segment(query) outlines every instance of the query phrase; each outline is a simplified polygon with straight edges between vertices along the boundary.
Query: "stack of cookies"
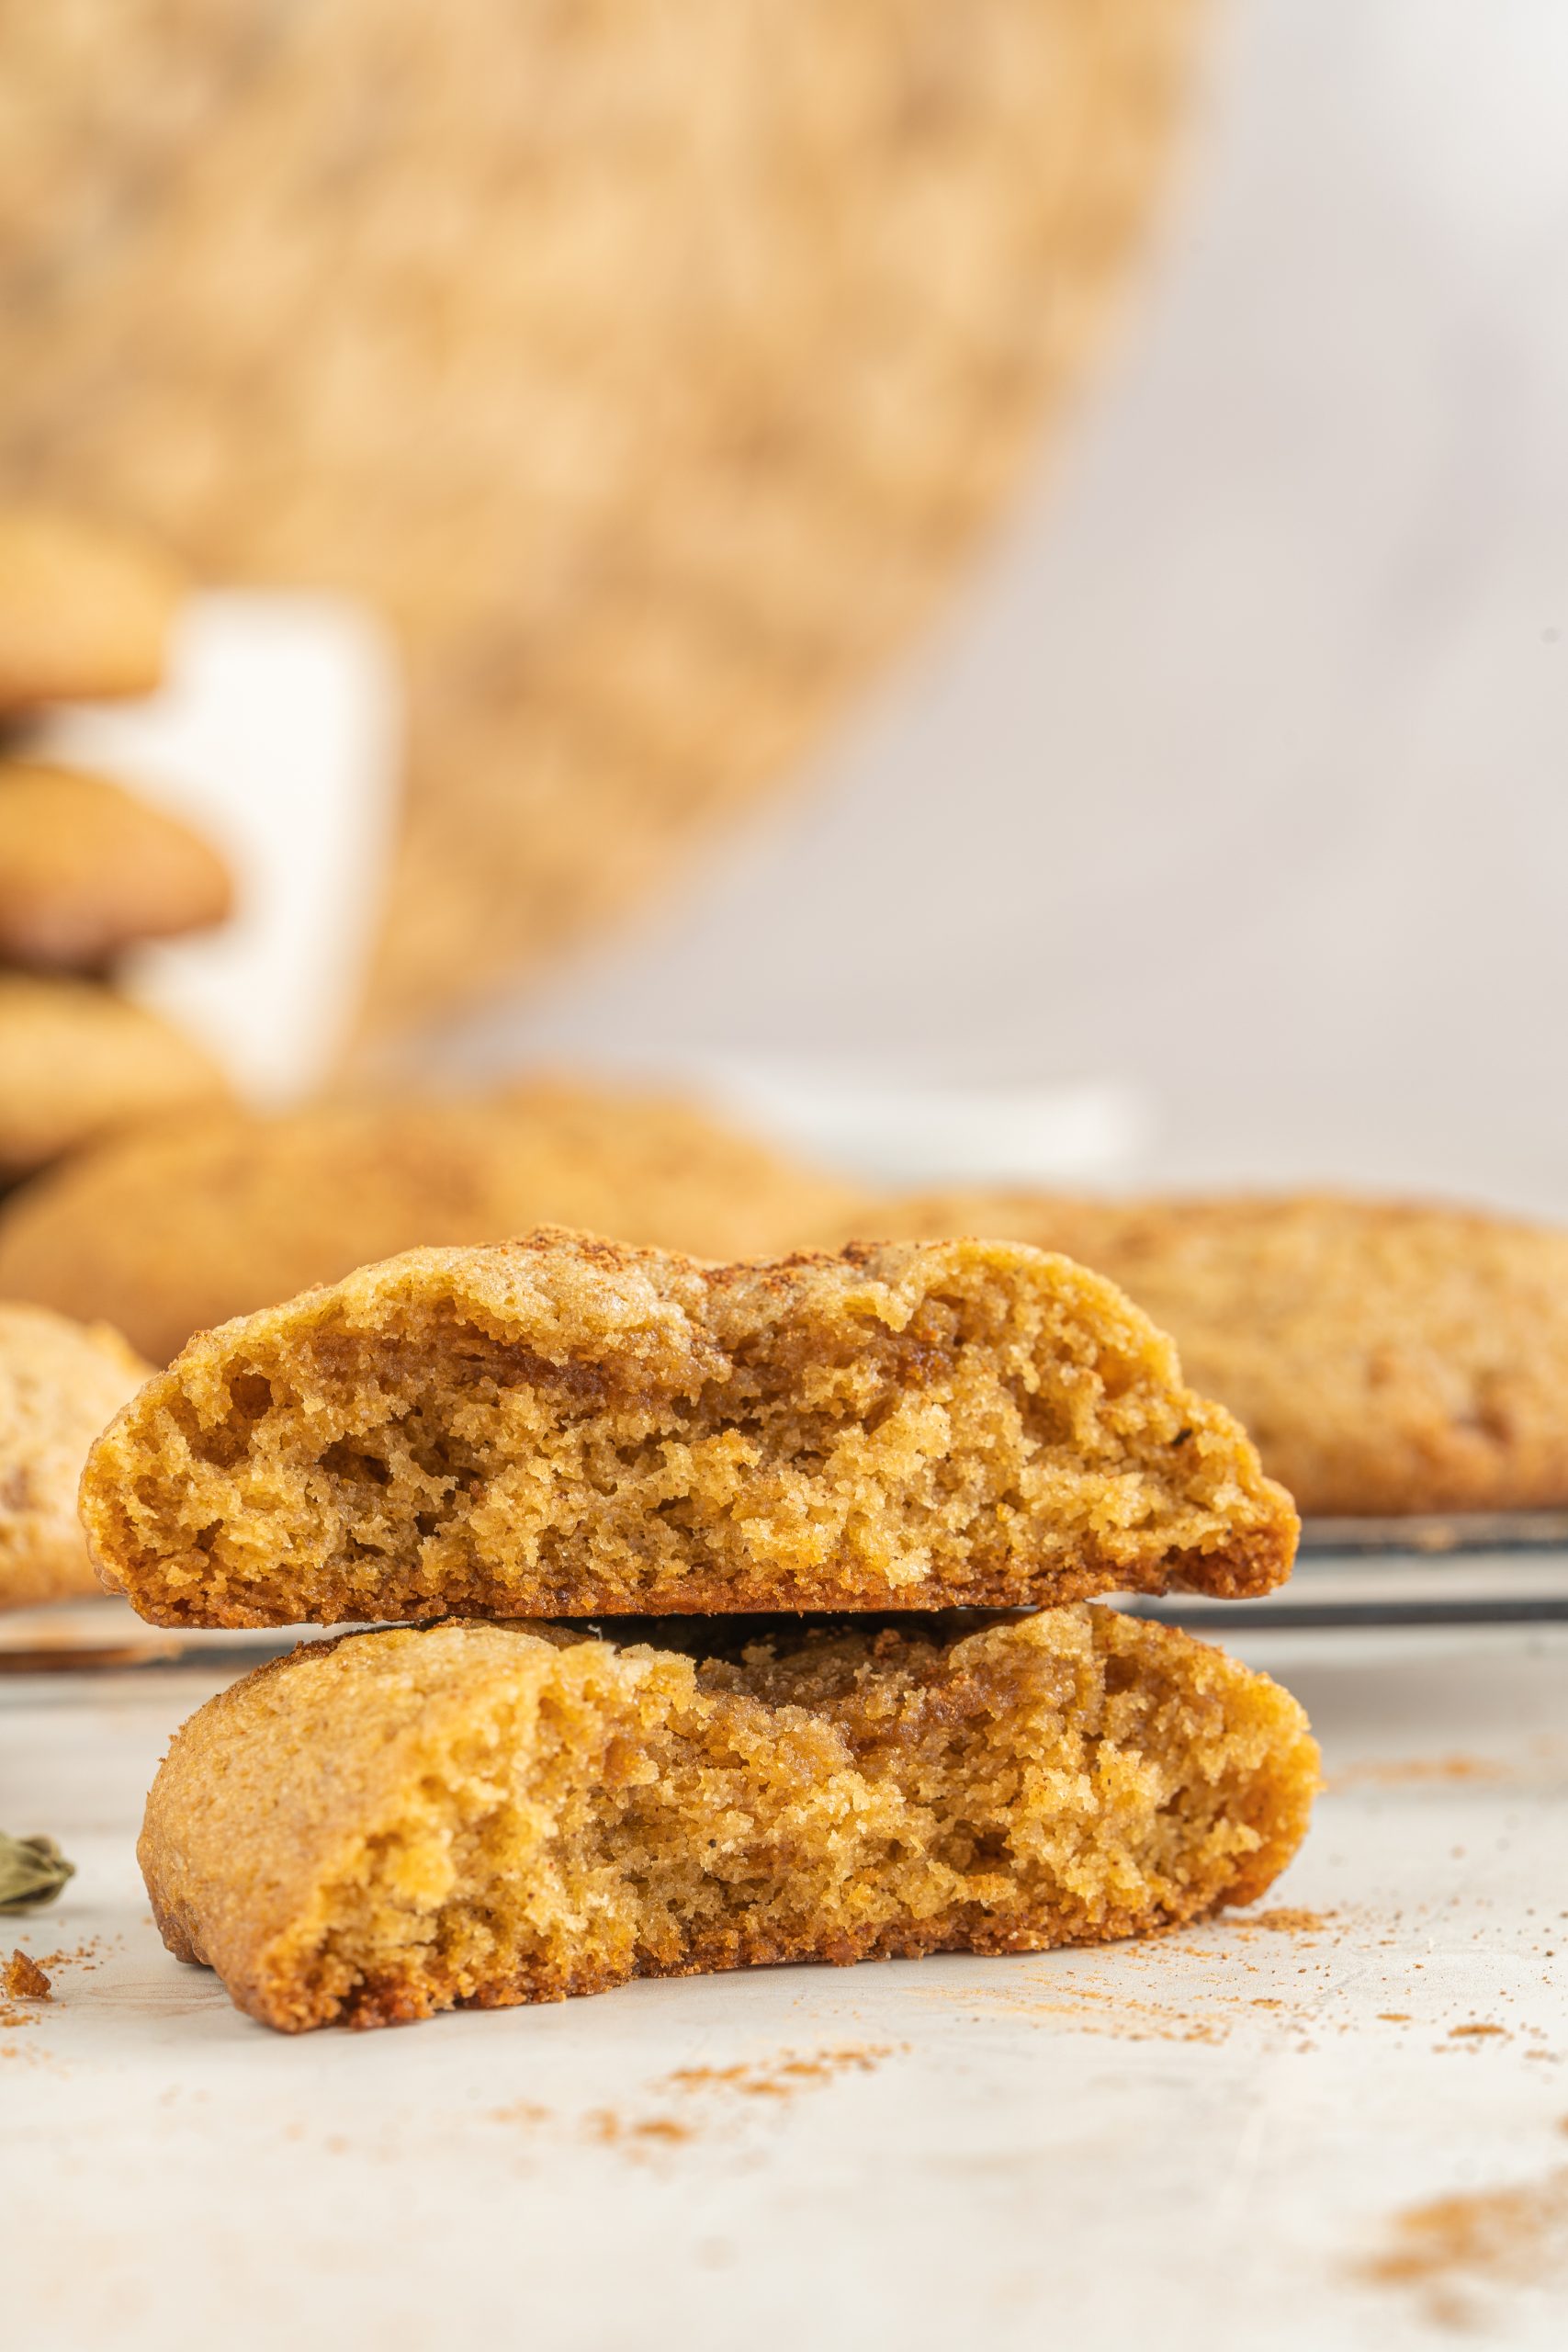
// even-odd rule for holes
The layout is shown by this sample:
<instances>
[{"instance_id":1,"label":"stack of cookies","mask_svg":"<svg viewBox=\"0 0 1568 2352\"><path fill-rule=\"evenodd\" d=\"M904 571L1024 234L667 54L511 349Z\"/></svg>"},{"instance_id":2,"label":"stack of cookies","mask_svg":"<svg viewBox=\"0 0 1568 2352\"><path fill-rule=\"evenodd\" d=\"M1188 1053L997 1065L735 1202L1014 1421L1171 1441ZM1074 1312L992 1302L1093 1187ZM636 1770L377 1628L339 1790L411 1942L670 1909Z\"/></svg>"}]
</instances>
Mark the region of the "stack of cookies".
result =
<instances>
[{"instance_id":1,"label":"stack of cookies","mask_svg":"<svg viewBox=\"0 0 1568 2352\"><path fill-rule=\"evenodd\" d=\"M548 1227L497 1246L416 1250L194 1339L97 1441L82 1486L82 1514L99 1572L159 1624L368 1626L295 1651L213 1700L179 1734L152 1791L141 1855L157 1920L175 1954L215 1967L239 2007L278 2029L386 2022L594 1991L634 1979L773 1962L1030 1951L1141 1933L1256 1898L1293 1854L1306 1826L1317 1758L1301 1708L1272 1682L1181 1634L1093 1603L1111 1590L1261 1594L1289 1573L1298 1522L1237 1423L1184 1385L1172 1345L1108 1281L1028 1246L976 1241L875 1245L727 1266Z\"/></svg>"},{"instance_id":2,"label":"stack of cookies","mask_svg":"<svg viewBox=\"0 0 1568 2352\"><path fill-rule=\"evenodd\" d=\"M148 694L162 681L180 589L166 562L153 551L56 514L0 511L0 725L6 732L0 769L0 1182L27 1175L115 1125L226 1092L220 1072L188 1038L114 990L109 978L119 957L141 942L200 929L224 919L232 888L219 854L188 828L107 779L27 757L25 722L56 702Z\"/></svg>"}]
</instances>

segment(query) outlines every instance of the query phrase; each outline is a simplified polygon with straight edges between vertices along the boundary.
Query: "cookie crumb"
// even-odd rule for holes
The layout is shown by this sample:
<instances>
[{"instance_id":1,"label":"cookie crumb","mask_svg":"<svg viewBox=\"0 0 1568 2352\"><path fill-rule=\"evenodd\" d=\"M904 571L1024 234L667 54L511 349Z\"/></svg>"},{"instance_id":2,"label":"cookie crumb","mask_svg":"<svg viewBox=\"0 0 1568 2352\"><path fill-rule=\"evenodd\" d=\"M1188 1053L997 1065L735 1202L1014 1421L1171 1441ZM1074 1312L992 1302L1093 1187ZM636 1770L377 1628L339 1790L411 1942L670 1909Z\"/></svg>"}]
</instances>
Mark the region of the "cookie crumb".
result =
<instances>
[{"instance_id":1,"label":"cookie crumb","mask_svg":"<svg viewBox=\"0 0 1568 2352\"><path fill-rule=\"evenodd\" d=\"M49 2001L52 1996L51 1979L21 1948L15 1948L0 1974L0 1982L8 1996Z\"/></svg>"},{"instance_id":2,"label":"cookie crumb","mask_svg":"<svg viewBox=\"0 0 1568 2352\"><path fill-rule=\"evenodd\" d=\"M1248 1915L1246 1924L1272 1932L1288 1933L1318 1933L1329 1926L1331 1915L1316 1913L1304 1908L1285 1906Z\"/></svg>"}]
</instances>

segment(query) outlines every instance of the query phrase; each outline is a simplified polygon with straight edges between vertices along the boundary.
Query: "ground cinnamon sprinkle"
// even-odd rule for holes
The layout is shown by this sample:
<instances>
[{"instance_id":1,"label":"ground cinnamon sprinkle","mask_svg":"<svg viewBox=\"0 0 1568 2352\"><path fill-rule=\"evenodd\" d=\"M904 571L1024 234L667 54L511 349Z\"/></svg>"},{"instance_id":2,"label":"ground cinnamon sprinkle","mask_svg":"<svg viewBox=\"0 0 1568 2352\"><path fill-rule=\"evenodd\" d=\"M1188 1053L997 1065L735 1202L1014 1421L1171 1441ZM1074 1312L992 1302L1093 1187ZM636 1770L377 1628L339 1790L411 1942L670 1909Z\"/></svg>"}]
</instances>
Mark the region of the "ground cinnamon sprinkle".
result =
<instances>
[{"instance_id":1,"label":"ground cinnamon sprinkle","mask_svg":"<svg viewBox=\"0 0 1568 2352\"><path fill-rule=\"evenodd\" d=\"M666 2078L671 2086L684 2091L725 2088L750 2097L786 2098L809 2084L824 2083L846 2072L871 2072L892 2052L890 2046L868 2046L827 2049L804 2057L787 2054L774 2061L717 2068L697 2067L677 2069Z\"/></svg>"},{"instance_id":2,"label":"ground cinnamon sprinkle","mask_svg":"<svg viewBox=\"0 0 1568 2352\"><path fill-rule=\"evenodd\" d=\"M0 1970L0 1984L6 1993L14 1997L48 2001L52 1996L51 1982L45 1971L28 1955L19 1948L15 1948L10 1958Z\"/></svg>"},{"instance_id":3,"label":"ground cinnamon sprinkle","mask_svg":"<svg viewBox=\"0 0 1568 2352\"><path fill-rule=\"evenodd\" d=\"M1325 1792L1334 1794L1362 1786L1397 1786L1427 1782L1496 1781L1517 1777L1507 1764L1494 1759L1456 1753L1432 1758L1353 1763L1325 1778Z\"/></svg>"},{"instance_id":4,"label":"ground cinnamon sprinkle","mask_svg":"<svg viewBox=\"0 0 1568 2352\"><path fill-rule=\"evenodd\" d=\"M1385 2252L1357 2266L1358 2275L1374 2283L1412 2287L1424 2292L1428 2317L1439 2324L1467 2326L1474 2317L1463 2289L1547 2285L1568 2280L1568 2166L1540 2180L1488 2191L1454 2194L1410 2209L1393 2217L1392 2245Z\"/></svg>"},{"instance_id":5,"label":"ground cinnamon sprinkle","mask_svg":"<svg viewBox=\"0 0 1568 2352\"><path fill-rule=\"evenodd\" d=\"M671 2143L690 2141L697 2135L692 2126L673 2117L655 2116L642 2119L624 2120L610 2110L598 2110L588 2119L587 2128L590 2137L604 2144L615 2144L623 2141Z\"/></svg>"},{"instance_id":6,"label":"ground cinnamon sprinkle","mask_svg":"<svg viewBox=\"0 0 1568 2352\"><path fill-rule=\"evenodd\" d=\"M691 2067L675 2070L653 2088L683 2093L734 2092L745 2097L784 2100L809 2086L823 2084L850 2072L870 2073L893 2052L893 2045L864 2045L829 2048L804 2054L786 2052L772 2060L718 2067ZM699 2125L689 2118L660 2111L640 2116L599 2108L570 2127L601 2145L622 2147L627 2154L690 2142L699 2137ZM558 2120L551 2109L525 2099L491 2110L492 2121L540 2126Z\"/></svg>"}]
</instances>

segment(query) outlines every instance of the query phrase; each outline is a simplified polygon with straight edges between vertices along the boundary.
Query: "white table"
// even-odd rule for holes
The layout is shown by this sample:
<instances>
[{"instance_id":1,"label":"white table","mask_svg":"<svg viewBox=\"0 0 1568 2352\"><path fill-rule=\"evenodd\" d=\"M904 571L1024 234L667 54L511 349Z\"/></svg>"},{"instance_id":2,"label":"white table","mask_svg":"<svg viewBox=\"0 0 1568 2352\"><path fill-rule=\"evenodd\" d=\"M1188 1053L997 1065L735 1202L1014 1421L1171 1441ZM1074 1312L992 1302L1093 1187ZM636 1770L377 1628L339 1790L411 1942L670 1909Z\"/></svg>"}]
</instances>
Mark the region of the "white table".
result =
<instances>
[{"instance_id":1,"label":"white table","mask_svg":"<svg viewBox=\"0 0 1568 2352\"><path fill-rule=\"evenodd\" d=\"M630 2347L1070 2346L1325 2352L1438 2344L1467 2315L1489 2342L1558 2349L1568 2338L1568 1629L1389 1635L1253 1633L1234 1645L1293 1685L1314 1715L1332 1781L1307 1849L1269 1903L1330 1916L1319 1931L1235 1922L1095 1953L804 1970L649 1984L550 2008L450 2017L402 2031L278 2038L238 2017L212 1978L167 1959L152 1931L130 1850L141 1798L169 1731L220 1679L212 1663L106 1675L0 1677L0 1822L58 1835L80 1871L55 1910L0 1926L6 1947L77 1951L32 2022L0 2029L6 2276L3 2342L21 2347L407 2347L480 2342L601 2352ZM1506 2243L1505 2276L1378 2280L1357 2270L1399 2245L1393 2216L1419 2200L1520 2183L1542 2191Z\"/></svg>"}]
</instances>

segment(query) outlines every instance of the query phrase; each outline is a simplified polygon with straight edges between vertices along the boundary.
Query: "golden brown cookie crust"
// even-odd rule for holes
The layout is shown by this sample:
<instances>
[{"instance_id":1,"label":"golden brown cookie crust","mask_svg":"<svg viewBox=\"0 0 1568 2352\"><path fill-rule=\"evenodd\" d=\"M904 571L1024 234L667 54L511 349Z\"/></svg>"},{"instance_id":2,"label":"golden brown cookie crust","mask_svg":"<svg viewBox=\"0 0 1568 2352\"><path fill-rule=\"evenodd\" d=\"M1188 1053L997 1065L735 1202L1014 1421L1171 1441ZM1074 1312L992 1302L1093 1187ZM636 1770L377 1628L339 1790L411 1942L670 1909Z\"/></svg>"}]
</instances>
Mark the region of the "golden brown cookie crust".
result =
<instances>
[{"instance_id":1,"label":"golden brown cookie crust","mask_svg":"<svg viewBox=\"0 0 1568 2352\"><path fill-rule=\"evenodd\" d=\"M1110 1284L1064 1260L1004 1243L876 1247L723 1267L551 1228L480 1250L418 1250L193 1340L104 1435L85 1473L81 1507L100 1572L155 1623L225 1624L551 1614L1041 1605L1117 1588L1258 1593L1289 1573L1297 1521L1230 1415L1182 1386L1170 1343Z\"/></svg>"},{"instance_id":2,"label":"golden brown cookie crust","mask_svg":"<svg viewBox=\"0 0 1568 2352\"><path fill-rule=\"evenodd\" d=\"M216 851L189 827L106 778L79 770L25 761L0 762L0 962L40 971L96 973L138 942L186 933L219 923L231 911L233 885Z\"/></svg>"},{"instance_id":3,"label":"golden brown cookie crust","mask_svg":"<svg viewBox=\"0 0 1568 2352\"><path fill-rule=\"evenodd\" d=\"M775 1254L829 1222L851 1223L858 1195L849 1187L739 1134L683 1102L608 1087L537 1080L483 1097L327 1103L265 1120L226 1107L201 1111L105 1142L29 1187L0 1211L0 1292L113 1321L153 1361L166 1363L192 1334L415 1246L481 1244L557 1222L723 1260Z\"/></svg>"},{"instance_id":4,"label":"golden brown cookie crust","mask_svg":"<svg viewBox=\"0 0 1568 2352\"><path fill-rule=\"evenodd\" d=\"M182 591L180 577L167 557L143 540L51 508L0 508L0 710L10 711L60 700L122 697L152 692L164 676L169 639Z\"/></svg>"},{"instance_id":5,"label":"golden brown cookie crust","mask_svg":"<svg viewBox=\"0 0 1568 2352\"><path fill-rule=\"evenodd\" d=\"M1530 1509L1568 1506L1568 1231L1455 1207L1325 1194L1100 1201L1021 1193L968 1192L894 1199L874 1212L874 1228L902 1237L981 1232L1003 1234L1070 1254L1115 1280L1176 1340L1187 1376L1235 1412L1304 1513L1339 1515Z\"/></svg>"},{"instance_id":6,"label":"golden brown cookie crust","mask_svg":"<svg viewBox=\"0 0 1568 2352\"><path fill-rule=\"evenodd\" d=\"M736 1657L626 1645L577 1627L461 1623L365 1634L298 1651L215 1697L178 1733L151 1793L139 1854L158 1926L176 1957L214 1966L239 2007L276 2029L403 2022L454 2007L499 2007L599 1991L629 1980L795 1961L1033 1951L1134 1935L1257 1899L1291 1859L1306 1828L1319 1763L1301 1707L1275 1684L1183 1634L1089 1606L956 1633L941 1620L822 1633L784 1622Z\"/></svg>"},{"instance_id":7,"label":"golden brown cookie crust","mask_svg":"<svg viewBox=\"0 0 1568 2352\"><path fill-rule=\"evenodd\" d=\"M75 1510L78 1482L90 1443L147 1376L149 1368L107 1326L82 1327L44 1308L0 1302L0 1608L23 1606L98 1590Z\"/></svg>"},{"instance_id":8,"label":"golden brown cookie crust","mask_svg":"<svg viewBox=\"0 0 1568 2352\"><path fill-rule=\"evenodd\" d=\"M227 1099L227 1084L213 1060L180 1030L107 988L74 978L0 971L0 1175L22 1175L116 1128L190 1106Z\"/></svg>"}]
</instances>

